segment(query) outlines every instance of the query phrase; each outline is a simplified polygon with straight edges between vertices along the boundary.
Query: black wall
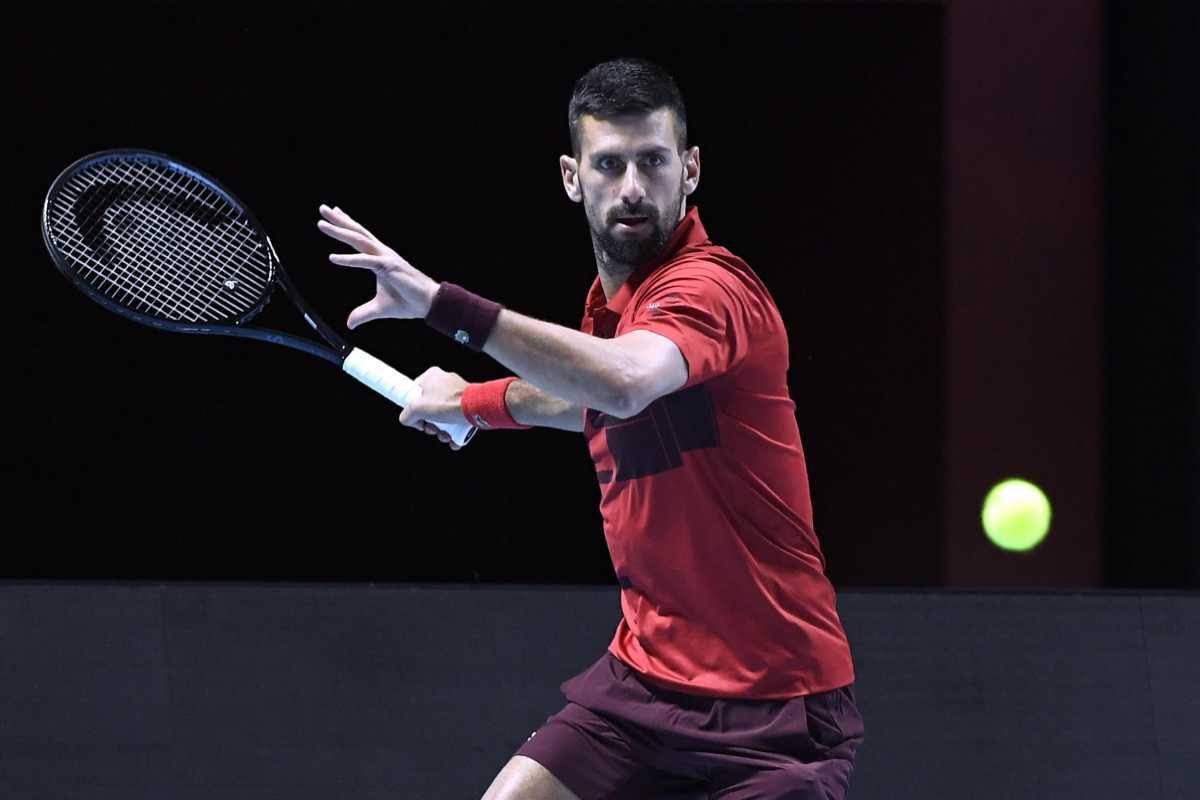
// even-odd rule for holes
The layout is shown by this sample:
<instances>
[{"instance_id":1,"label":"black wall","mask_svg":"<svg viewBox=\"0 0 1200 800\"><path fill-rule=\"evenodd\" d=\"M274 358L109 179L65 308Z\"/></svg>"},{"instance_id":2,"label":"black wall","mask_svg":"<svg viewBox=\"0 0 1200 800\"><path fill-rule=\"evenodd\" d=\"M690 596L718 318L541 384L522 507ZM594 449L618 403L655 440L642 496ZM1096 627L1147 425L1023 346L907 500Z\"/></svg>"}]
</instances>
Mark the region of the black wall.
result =
<instances>
[{"instance_id":1,"label":"black wall","mask_svg":"<svg viewBox=\"0 0 1200 800\"><path fill-rule=\"evenodd\" d=\"M421 268L541 318L574 327L594 268L582 212L561 194L556 156L566 149L565 105L574 78L601 59L632 52L656 59L679 77L704 170L696 201L714 238L740 254L765 278L791 332L791 388L808 457L818 531L837 585L938 585L942 582L944 365L944 10L941 3L618 3L546 14L490 3L454 3L386 13L371 4L310 2L270 11L243 4L140 4L61 10L39 7L5 25L13 65L5 91L11 150L6 332L16 366L9 369L2 491L12 537L0 574L21 577L291 578L612 583L591 465L580 438L553 431L492 434L456 454L395 423L396 409L320 362L266 345L162 334L116 319L71 290L53 269L39 238L37 214L53 176L78 156L115 145L155 148L192 162L225 181L258 213L306 295L335 323L370 294L369 278L332 269L314 219L319 202L340 203ZM1200 587L1200 423L1196 197L1193 3L1106 4L1106 62L1097 84L1105 106L1104 529L1106 586ZM414 323L375 323L355 333L356 342L411 374L435 364L481 381L505 372ZM276 303L262 322L303 334L284 303Z\"/></svg>"},{"instance_id":2,"label":"black wall","mask_svg":"<svg viewBox=\"0 0 1200 800\"><path fill-rule=\"evenodd\" d=\"M549 587L74 584L0 585L0 796L29 800L170 798L476 798L525 739L565 702L557 687L600 657L620 616L616 587ZM838 608L856 660L855 697L866 726L850 794L856 799L957 798L1193 798L1200 752L1194 724L1200 709L1200 600L1194 594L942 592L842 591Z\"/></svg>"},{"instance_id":3,"label":"black wall","mask_svg":"<svg viewBox=\"0 0 1200 800\"><path fill-rule=\"evenodd\" d=\"M482 435L459 454L395 423L398 410L317 360L262 344L163 334L114 318L68 287L52 267L36 231L42 196L57 172L82 154L114 146L142 146L172 154L218 176L260 216L301 288L327 318L338 323L372 292L368 275L337 270L325 260L333 245L315 230L317 203L340 204L421 269L544 319L576 327L595 268L582 210L562 192L556 157L567 149L566 106L573 80L599 60L633 52L655 58L677 76L688 103L691 140L702 148L702 179L695 201L710 232L762 275L786 318L791 338L791 387L809 460L817 527L836 581L869 584L938 583L942 224L941 8L927 5L619 4L562 14L514 12L507 5L466 3L387 15L362 4L314 4L214 16L209 6L153 7L132 20L96 10L65 28L17 30L30 59L17 90L27 128L16 226L22 244L21 285L38 296L23 313L21 414L11 459L10 501L34 514L23 528L31 547L0 570L23 576L371 578L405 580L612 582L593 470L581 436L552 431ZM478 381L505 373L417 323L380 322L354 332L360 345L411 374L436 364ZM280 301L265 312L263 322L306 333Z\"/></svg>"},{"instance_id":4,"label":"black wall","mask_svg":"<svg viewBox=\"0 0 1200 800\"><path fill-rule=\"evenodd\" d=\"M1200 208L1196 199L1200 188L1200 118L1191 77L1200 72L1195 44L1200 33L1200 15L1195 4L1179 2L1132 6L1110 2L1106 20L1108 58L1105 73L1108 115L1106 129L1106 353L1107 442L1105 511L1109 586L1200 586Z\"/></svg>"}]
</instances>

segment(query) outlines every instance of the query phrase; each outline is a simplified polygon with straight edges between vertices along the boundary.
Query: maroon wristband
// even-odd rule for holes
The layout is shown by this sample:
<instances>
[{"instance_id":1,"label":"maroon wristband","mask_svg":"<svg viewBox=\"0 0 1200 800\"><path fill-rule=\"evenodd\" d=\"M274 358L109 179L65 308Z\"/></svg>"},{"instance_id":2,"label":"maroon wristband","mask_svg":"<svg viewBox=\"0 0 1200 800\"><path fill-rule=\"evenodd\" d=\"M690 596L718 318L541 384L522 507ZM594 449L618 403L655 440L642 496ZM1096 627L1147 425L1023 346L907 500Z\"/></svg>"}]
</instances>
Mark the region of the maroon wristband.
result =
<instances>
[{"instance_id":1,"label":"maroon wristband","mask_svg":"<svg viewBox=\"0 0 1200 800\"><path fill-rule=\"evenodd\" d=\"M441 282L425 320L429 326L475 351L481 351L496 322L502 306L472 293L461 287L448 282Z\"/></svg>"},{"instance_id":2,"label":"maroon wristband","mask_svg":"<svg viewBox=\"0 0 1200 800\"><path fill-rule=\"evenodd\" d=\"M517 379L516 375L508 378L477 384L469 384L464 390L460 404L464 416L470 424L486 430L499 429L527 429L533 426L519 424L512 417L505 404L505 396L508 385Z\"/></svg>"}]
</instances>

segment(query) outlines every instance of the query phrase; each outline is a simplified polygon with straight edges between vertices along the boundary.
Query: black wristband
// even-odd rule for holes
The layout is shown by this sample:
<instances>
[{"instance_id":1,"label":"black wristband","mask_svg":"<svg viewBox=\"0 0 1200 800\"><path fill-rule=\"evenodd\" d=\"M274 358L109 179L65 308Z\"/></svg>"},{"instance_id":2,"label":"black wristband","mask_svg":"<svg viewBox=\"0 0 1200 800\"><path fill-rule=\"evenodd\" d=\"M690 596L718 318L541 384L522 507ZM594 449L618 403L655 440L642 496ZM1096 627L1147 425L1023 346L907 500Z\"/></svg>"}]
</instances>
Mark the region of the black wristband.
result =
<instances>
[{"instance_id":1,"label":"black wristband","mask_svg":"<svg viewBox=\"0 0 1200 800\"><path fill-rule=\"evenodd\" d=\"M441 282L425 320L429 326L475 351L481 351L495 324L502 306L472 293L461 287L448 282Z\"/></svg>"}]
</instances>

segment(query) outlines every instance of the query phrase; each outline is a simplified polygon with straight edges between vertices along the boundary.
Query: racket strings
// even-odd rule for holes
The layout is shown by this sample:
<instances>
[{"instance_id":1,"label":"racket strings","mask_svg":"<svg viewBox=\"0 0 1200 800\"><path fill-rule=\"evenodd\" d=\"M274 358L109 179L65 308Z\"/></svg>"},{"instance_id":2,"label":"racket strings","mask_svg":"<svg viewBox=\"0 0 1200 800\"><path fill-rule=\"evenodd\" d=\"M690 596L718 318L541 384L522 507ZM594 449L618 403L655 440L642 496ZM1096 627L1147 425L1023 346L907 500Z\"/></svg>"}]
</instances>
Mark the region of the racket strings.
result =
<instances>
[{"instance_id":1,"label":"racket strings","mask_svg":"<svg viewBox=\"0 0 1200 800\"><path fill-rule=\"evenodd\" d=\"M109 222L105 210L138 197L138 187L102 181L102 176L92 174L86 182L79 176L72 183L86 187L75 197L68 189L64 191L73 199L70 208L81 222L79 232L85 249L70 249L88 275L108 283L108 288L121 291L113 298L128 304L135 301L142 307L137 310L156 310L174 319L181 318L186 295L177 284L182 276L178 269L170 269L171 262L164 259L164 275L177 283L158 281L151 283L144 271L135 268L126 228L135 222L135 216L126 214L118 220L109 237L105 235L104 228Z\"/></svg>"},{"instance_id":2,"label":"racket strings","mask_svg":"<svg viewBox=\"0 0 1200 800\"><path fill-rule=\"evenodd\" d=\"M241 317L261 304L270 286L273 271L267 246L251 222L219 193L186 172L145 158L113 158L91 165L68 178L52 201L48 217L55 245L75 264L78 274L98 291L131 309L173 321L216 322Z\"/></svg>"},{"instance_id":3,"label":"racket strings","mask_svg":"<svg viewBox=\"0 0 1200 800\"><path fill-rule=\"evenodd\" d=\"M129 246L130 237L124 229L135 222L135 217L127 214L120 218L109 236L104 235L105 213L97 213L95 206L106 208L136 198L136 192L126 187L114 188L112 184L93 184L76 199L76 208L84 210L86 225L79 230L85 249L69 249L84 271L85 277L92 277L107 285L97 287L126 305L138 304L137 310L157 312L173 319L180 319L190 312L192 316L199 316L199 308L189 303L183 274L180 270L170 268L171 261L164 258L159 280L154 280L156 273L137 267L136 254ZM119 194L117 201L105 195ZM171 255L169 243L164 254Z\"/></svg>"},{"instance_id":4,"label":"racket strings","mask_svg":"<svg viewBox=\"0 0 1200 800\"><path fill-rule=\"evenodd\" d=\"M171 281L159 281L157 285L167 285L179 296L192 301L187 310L192 317L205 318L215 302L221 315L236 313L241 306L254 303L258 294L247 294L243 287L234 293L243 302L235 304L221 301L220 287L213 285L213 281L220 281L223 276L204 269L200 257L209 254L229 266L239 255L224 241L214 241L210 235L202 244L205 252L187 248L198 231L201 236L217 229L216 224L222 222L213 211L203 216L193 216L184 204L190 199L178 194L165 193L159 186L156 192L141 186L123 206L137 211L137 215L126 213L120 227L114 229L112 237L120 246L127 264L146 264L157 258L165 268L162 277ZM211 299L201 308L195 304L206 295ZM137 237L129 235L134 226L142 234ZM194 224L186 225L183 220L192 220ZM206 279L207 283L201 287L200 282Z\"/></svg>"},{"instance_id":5,"label":"racket strings","mask_svg":"<svg viewBox=\"0 0 1200 800\"><path fill-rule=\"evenodd\" d=\"M150 196L151 187L105 181L103 175L93 174L86 180L75 180L76 185L87 187L74 198L74 207L83 221L79 232L85 249L72 249L72 253L84 268L85 277L97 278L108 284L109 293L115 299L143 311L156 312L169 319L204 318L204 306L195 303L195 280L188 279L193 264L180 267L181 246L177 242L191 232L182 230L170 214L159 214L157 220L148 220L146 211L138 201ZM171 207L171 195L162 192L160 187L156 204ZM163 231L147 227L146 222L158 224L171 234L171 241L167 240ZM157 244L158 248L147 257L147 248ZM115 208L120 209L114 220L108 211ZM233 305L221 304L225 311L234 310ZM141 236L131 235L135 225ZM123 175L126 182L133 176Z\"/></svg>"},{"instance_id":6,"label":"racket strings","mask_svg":"<svg viewBox=\"0 0 1200 800\"><path fill-rule=\"evenodd\" d=\"M202 277L214 277L224 288L227 281L234 281L237 287L230 291L246 303L254 304L266 286L266 275L257 280L253 272L247 272L243 281L235 278L244 268L248 260L263 252L262 243L251 226L218 195L192 179L188 178L187 194L166 193L167 203L160 205L182 212L199 226L197 230L205 237L205 243L224 266L224 273L215 275L201 270L194 270L192 274L197 280ZM177 235L186 234L178 222L178 217L166 213L160 227L151 225L149 229L159 245L173 252L178 258L185 259L191 256L166 237L165 231ZM160 197L165 193L160 185L153 194ZM153 212L157 205L147 205L147 210ZM203 189L205 194L197 198L197 190ZM220 298L220 294L213 294L214 301ZM238 236L231 235L236 229Z\"/></svg>"},{"instance_id":7,"label":"racket strings","mask_svg":"<svg viewBox=\"0 0 1200 800\"><path fill-rule=\"evenodd\" d=\"M170 177L183 178L182 174L159 169L149 174L154 184L137 186L127 207L141 212L139 216L128 214L122 227L114 231L128 259L135 264L151 263L157 258L166 269L163 276L172 279L171 287L188 298L209 298L209 303L198 307L194 301L188 306L192 316L205 319L215 303L220 312L217 316L233 313L255 304L265 285L264 281L245 283L232 277L250 253L238 252L238 242L219 224L230 222L231 208L215 193L197 198L197 188L202 188L193 180L187 180L191 185L180 185L178 180L168 183L163 179ZM145 174L131 174L130 165L118 164L123 179L131 182L146 179ZM218 259L225 269L219 272L203 269L202 256ZM136 224L141 237L130 237L129 230ZM228 290L225 280L234 280L235 290ZM203 287L199 286L201 279L208 279ZM184 220L191 220L193 224L185 225ZM240 303L229 302L238 298Z\"/></svg>"},{"instance_id":8,"label":"racket strings","mask_svg":"<svg viewBox=\"0 0 1200 800\"><path fill-rule=\"evenodd\" d=\"M197 198L197 185L176 172L157 169L147 175L144 167L135 174L128 163L117 163L118 177L130 184L138 180L144 183L124 192L125 202L114 202L107 206L123 208L124 221L113 233L127 264L153 264L163 270L153 288L170 287L169 295L176 301L169 308L178 317L188 316L201 319L231 315L255 304L264 286L263 281L247 283L231 277L249 254L236 252L238 243L220 224L229 220L230 209L215 192ZM226 269L216 272L203 269L203 256L219 259ZM180 296L190 301L184 309L179 306ZM206 296L209 302L198 305ZM140 233L137 237L129 235L133 231ZM152 183L144 186L148 177Z\"/></svg>"}]
</instances>

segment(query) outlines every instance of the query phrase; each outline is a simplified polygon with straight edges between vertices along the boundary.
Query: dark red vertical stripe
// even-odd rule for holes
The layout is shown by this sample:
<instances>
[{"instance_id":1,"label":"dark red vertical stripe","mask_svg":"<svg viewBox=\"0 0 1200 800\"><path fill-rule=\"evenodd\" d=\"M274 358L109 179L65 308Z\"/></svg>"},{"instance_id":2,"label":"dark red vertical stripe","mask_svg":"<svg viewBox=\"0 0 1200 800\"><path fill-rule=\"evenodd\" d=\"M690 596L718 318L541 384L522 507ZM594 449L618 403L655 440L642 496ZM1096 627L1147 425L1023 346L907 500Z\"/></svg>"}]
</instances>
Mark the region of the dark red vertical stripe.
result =
<instances>
[{"instance_id":1,"label":"dark red vertical stripe","mask_svg":"<svg viewBox=\"0 0 1200 800\"><path fill-rule=\"evenodd\" d=\"M1100 144L1101 10L1097 1L1069 0L1057 2L964 0L947 5L947 167L948 233L946 297L946 585L1099 585L1101 571L1100 542L1101 365ZM1011 554L996 549L983 535L978 513L990 485L1008 476L1023 476L1039 484L1049 494L1055 514L1050 536L1030 554Z\"/></svg>"}]
</instances>

